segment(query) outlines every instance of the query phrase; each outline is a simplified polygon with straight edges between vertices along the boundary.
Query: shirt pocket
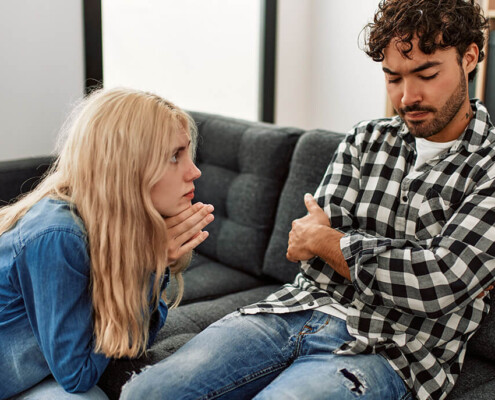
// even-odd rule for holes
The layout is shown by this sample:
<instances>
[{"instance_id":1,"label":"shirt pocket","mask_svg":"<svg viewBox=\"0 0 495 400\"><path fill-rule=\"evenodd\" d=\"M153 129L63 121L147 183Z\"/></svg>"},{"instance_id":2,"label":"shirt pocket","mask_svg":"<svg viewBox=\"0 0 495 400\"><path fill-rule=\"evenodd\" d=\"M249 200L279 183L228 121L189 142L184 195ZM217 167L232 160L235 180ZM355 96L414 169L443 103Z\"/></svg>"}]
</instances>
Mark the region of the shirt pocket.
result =
<instances>
[{"instance_id":1,"label":"shirt pocket","mask_svg":"<svg viewBox=\"0 0 495 400\"><path fill-rule=\"evenodd\" d=\"M457 202L454 204L451 200L446 198L434 188L430 188L427 192L424 199L419 208L417 220L415 237L419 240L423 240L430 239L440 234L447 221L452 217L455 211Z\"/></svg>"}]
</instances>

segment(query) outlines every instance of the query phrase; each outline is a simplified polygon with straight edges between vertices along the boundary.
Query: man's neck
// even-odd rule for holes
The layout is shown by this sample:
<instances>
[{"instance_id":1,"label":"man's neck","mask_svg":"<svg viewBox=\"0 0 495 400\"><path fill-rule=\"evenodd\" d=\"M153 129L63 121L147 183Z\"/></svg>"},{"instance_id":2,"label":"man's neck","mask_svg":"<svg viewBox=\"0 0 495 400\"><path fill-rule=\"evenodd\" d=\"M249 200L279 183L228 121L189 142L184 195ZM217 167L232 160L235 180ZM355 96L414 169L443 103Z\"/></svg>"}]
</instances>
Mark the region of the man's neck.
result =
<instances>
[{"instance_id":1,"label":"man's neck","mask_svg":"<svg viewBox=\"0 0 495 400\"><path fill-rule=\"evenodd\" d=\"M433 142L449 142L457 139L462 135L469 124L474 115L471 106L468 96L465 101L454 118L452 120L443 130L432 136L427 138L429 140Z\"/></svg>"}]
</instances>

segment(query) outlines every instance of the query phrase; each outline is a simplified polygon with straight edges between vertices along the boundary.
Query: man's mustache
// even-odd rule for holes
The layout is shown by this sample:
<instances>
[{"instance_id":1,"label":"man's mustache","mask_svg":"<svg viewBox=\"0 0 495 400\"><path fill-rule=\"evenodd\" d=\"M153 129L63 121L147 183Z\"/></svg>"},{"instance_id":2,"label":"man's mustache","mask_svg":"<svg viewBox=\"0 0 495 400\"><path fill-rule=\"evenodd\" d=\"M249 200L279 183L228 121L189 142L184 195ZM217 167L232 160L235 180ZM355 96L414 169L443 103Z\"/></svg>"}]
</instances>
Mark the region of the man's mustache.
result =
<instances>
[{"instance_id":1,"label":"man's mustache","mask_svg":"<svg viewBox=\"0 0 495 400\"><path fill-rule=\"evenodd\" d=\"M399 108L399 112L402 114L409 112L436 112L436 108L426 106L422 106L418 104L414 104L410 106L406 106L402 108Z\"/></svg>"}]
</instances>

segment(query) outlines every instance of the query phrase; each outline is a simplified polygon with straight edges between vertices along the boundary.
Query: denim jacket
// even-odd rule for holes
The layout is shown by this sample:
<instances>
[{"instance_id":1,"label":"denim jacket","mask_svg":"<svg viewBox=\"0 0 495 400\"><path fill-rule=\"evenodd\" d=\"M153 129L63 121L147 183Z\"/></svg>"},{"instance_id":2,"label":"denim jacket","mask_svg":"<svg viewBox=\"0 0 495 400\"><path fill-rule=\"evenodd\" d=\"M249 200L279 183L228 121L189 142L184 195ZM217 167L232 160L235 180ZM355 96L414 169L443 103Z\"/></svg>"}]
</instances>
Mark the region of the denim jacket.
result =
<instances>
[{"instance_id":1,"label":"denim jacket","mask_svg":"<svg viewBox=\"0 0 495 400\"><path fill-rule=\"evenodd\" d=\"M82 221L72 212L67 202L46 198L34 205L14 227L0 236L0 399L4 399L32 387L50 374L67 392L84 392L95 386L110 360L105 355L94 353L92 314L93 310L90 291L90 263L87 245L87 238ZM150 325L150 344L154 339L158 331L164 324L167 314L167 305L160 299L159 309L153 314ZM163 290L169 280L168 272L162 285Z\"/></svg>"}]
</instances>

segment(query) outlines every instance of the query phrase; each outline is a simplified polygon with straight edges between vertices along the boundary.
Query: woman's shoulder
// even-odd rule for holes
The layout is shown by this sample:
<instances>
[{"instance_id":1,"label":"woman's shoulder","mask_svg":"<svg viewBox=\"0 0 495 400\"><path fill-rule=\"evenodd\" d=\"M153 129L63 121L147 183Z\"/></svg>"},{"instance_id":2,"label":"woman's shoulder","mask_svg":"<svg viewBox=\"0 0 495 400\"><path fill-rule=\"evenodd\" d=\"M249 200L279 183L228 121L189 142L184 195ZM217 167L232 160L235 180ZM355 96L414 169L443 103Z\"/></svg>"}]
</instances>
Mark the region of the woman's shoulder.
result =
<instances>
[{"instance_id":1,"label":"woman's shoulder","mask_svg":"<svg viewBox=\"0 0 495 400\"><path fill-rule=\"evenodd\" d=\"M24 241L28 241L40 236L54 232L62 233L65 232L69 234L77 236L84 240L86 239L86 233L82 219L78 215L76 209L68 202L60 199L56 199L47 197L40 200L31 207L21 220L19 225L20 235Z\"/></svg>"}]
</instances>

